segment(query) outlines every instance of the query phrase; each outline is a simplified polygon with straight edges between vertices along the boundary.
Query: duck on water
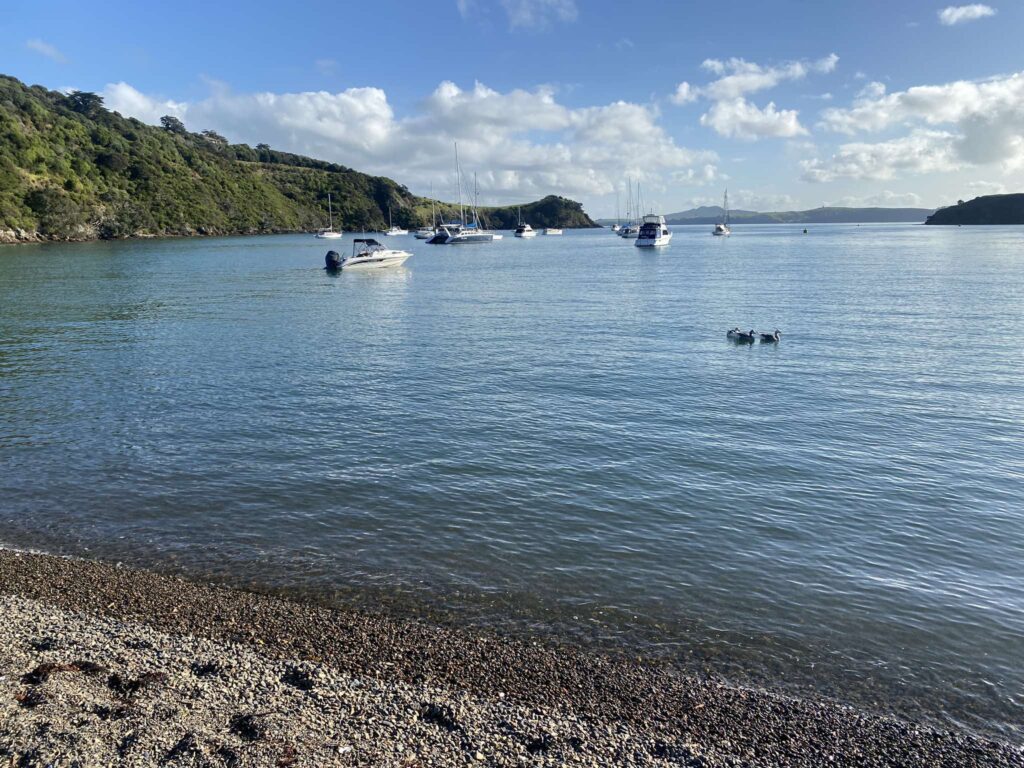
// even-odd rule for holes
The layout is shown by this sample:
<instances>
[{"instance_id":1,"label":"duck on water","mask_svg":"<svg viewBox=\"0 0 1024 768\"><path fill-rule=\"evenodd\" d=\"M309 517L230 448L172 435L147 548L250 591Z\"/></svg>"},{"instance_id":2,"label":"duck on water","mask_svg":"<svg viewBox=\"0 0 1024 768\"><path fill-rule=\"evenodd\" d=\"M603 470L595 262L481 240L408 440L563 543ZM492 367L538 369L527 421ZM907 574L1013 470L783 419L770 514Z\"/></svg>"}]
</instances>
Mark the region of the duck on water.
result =
<instances>
[{"instance_id":1,"label":"duck on water","mask_svg":"<svg viewBox=\"0 0 1024 768\"><path fill-rule=\"evenodd\" d=\"M778 343L781 339L781 333L777 328L771 333L756 333L753 328L747 332L742 331L739 327L735 327L727 332L727 338L740 343L753 343L759 336L762 343Z\"/></svg>"},{"instance_id":2,"label":"duck on water","mask_svg":"<svg viewBox=\"0 0 1024 768\"><path fill-rule=\"evenodd\" d=\"M752 329L748 332L742 331L737 327L727 331L727 338L740 343L753 343L756 338L756 332Z\"/></svg>"}]
</instances>

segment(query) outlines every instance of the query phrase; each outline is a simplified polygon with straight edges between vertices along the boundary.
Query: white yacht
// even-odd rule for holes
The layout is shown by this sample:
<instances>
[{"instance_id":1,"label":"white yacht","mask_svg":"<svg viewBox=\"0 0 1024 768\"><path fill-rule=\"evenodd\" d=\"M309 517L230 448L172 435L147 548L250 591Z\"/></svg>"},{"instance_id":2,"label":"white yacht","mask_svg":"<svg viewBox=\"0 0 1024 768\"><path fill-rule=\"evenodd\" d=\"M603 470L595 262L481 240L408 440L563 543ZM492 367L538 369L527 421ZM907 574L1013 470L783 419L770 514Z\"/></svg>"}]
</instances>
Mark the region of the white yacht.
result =
<instances>
[{"instance_id":1,"label":"white yacht","mask_svg":"<svg viewBox=\"0 0 1024 768\"><path fill-rule=\"evenodd\" d=\"M535 237L537 233L529 224L522 221L521 210L520 207L518 217L518 224L514 232L514 237L525 238L530 238Z\"/></svg>"},{"instance_id":2,"label":"white yacht","mask_svg":"<svg viewBox=\"0 0 1024 768\"><path fill-rule=\"evenodd\" d=\"M715 236L729 236L731 232L729 225L729 218L728 195L726 189L723 203L724 215L724 219L722 222L715 224L712 234Z\"/></svg>"},{"instance_id":3,"label":"white yacht","mask_svg":"<svg viewBox=\"0 0 1024 768\"><path fill-rule=\"evenodd\" d=\"M389 205L389 228L384 233L385 235L390 236L409 235L408 230L393 225L391 217L391 209Z\"/></svg>"},{"instance_id":4,"label":"white yacht","mask_svg":"<svg viewBox=\"0 0 1024 768\"><path fill-rule=\"evenodd\" d=\"M635 244L638 247L659 247L669 245L672 238L672 234L665 222L664 216L651 214L644 216Z\"/></svg>"},{"instance_id":5,"label":"white yacht","mask_svg":"<svg viewBox=\"0 0 1024 768\"><path fill-rule=\"evenodd\" d=\"M375 269L401 266L412 255L409 251L388 249L375 239L369 238L358 238L353 241L353 249L352 254L341 261L340 269Z\"/></svg>"},{"instance_id":6,"label":"white yacht","mask_svg":"<svg viewBox=\"0 0 1024 768\"><path fill-rule=\"evenodd\" d=\"M640 230L640 225L631 223L623 225L618 232L619 236L626 239L635 239L638 237Z\"/></svg>"},{"instance_id":7,"label":"white yacht","mask_svg":"<svg viewBox=\"0 0 1024 768\"><path fill-rule=\"evenodd\" d=\"M419 227L414 234L414 238L422 240L428 240L434 237L438 233L433 227Z\"/></svg>"},{"instance_id":8,"label":"white yacht","mask_svg":"<svg viewBox=\"0 0 1024 768\"><path fill-rule=\"evenodd\" d=\"M316 233L316 237L320 239L341 239L343 232L335 231L333 227L333 214L331 196L328 192L329 214L329 227L326 229L322 229Z\"/></svg>"},{"instance_id":9,"label":"white yacht","mask_svg":"<svg viewBox=\"0 0 1024 768\"><path fill-rule=\"evenodd\" d=\"M559 228L554 228L548 227L543 230L543 234L547 236L548 235L563 235L563 230Z\"/></svg>"}]
</instances>

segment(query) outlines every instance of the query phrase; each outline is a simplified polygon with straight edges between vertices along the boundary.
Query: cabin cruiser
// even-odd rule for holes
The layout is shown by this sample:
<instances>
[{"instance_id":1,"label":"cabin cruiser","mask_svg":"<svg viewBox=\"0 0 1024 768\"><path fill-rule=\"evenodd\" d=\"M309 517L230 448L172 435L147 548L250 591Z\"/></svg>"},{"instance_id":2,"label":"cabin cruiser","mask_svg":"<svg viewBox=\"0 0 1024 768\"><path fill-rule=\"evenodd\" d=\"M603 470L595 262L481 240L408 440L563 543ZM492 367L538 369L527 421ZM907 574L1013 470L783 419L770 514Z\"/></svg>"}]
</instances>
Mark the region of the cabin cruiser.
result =
<instances>
[{"instance_id":1,"label":"cabin cruiser","mask_svg":"<svg viewBox=\"0 0 1024 768\"><path fill-rule=\"evenodd\" d=\"M531 238L536 236L536 231L527 223L520 223L517 227L514 233L515 237L524 238Z\"/></svg>"},{"instance_id":2,"label":"cabin cruiser","mask_svg":"<svg viewBox=\"0 0 1024 768\"><path fill-rule=\"evenodd\" d=\"M635 239L639 236L640 229L639 225L630 223L622 226L618 232L619 236L625 239Z\"/></svg>"},{"instance_id":3,"label":"cabin cruiser","mask_svg":"<svg viewBox=\"0 0 1024 768\"><path fill-rule=\"evenodd\" d=\"M614 233L619 233L622 227L618 224L614 224L616 225L612 225L611 230Z\"/></svg>"},{"instance_id":4,"label":"cabin cruiser","mask_svg":"<svg viewBox=\"0 0 1024 768\"><path fill-rule=\"evenodd\" d=\"M672 234L665 222L664 216L651 214L644 217L634 246L641 247L657 247L669 245L672 238Z\"/></svg>"},{"instance_id":5,"label":"cabin cruiser","mask_svg":"<svg viewBox=\"0 0 1024 768\"><path fill-rule=\"evenodd\" d=\"M419 227L414 234L414 238L422 240L428 240L434 237L437 233L435 229L431 227Z\"/></svg>"},{"instance_id":6,"label":"cabin cruiser","mask_svg":"<svg viewBox=\"0 0 1024 768\"><path fill-rule=\"evenodd\" d=\"M549 228L544 228L543 233L545 235L563 235L563 230L559 228Z\"/></svg>"},{"instance_id":7,"label":"cabin cruiser","mask_svg":"<svg viewBox=\"0 0 1024 768\"><path fill-rule=\"evenodd\" d=\"M370 238L358 238L353 241L353 254L340 261L340 269L375 269L401 266L412 254L408 251L387 249L377 240Z\"/></svg>"}]
</instances>

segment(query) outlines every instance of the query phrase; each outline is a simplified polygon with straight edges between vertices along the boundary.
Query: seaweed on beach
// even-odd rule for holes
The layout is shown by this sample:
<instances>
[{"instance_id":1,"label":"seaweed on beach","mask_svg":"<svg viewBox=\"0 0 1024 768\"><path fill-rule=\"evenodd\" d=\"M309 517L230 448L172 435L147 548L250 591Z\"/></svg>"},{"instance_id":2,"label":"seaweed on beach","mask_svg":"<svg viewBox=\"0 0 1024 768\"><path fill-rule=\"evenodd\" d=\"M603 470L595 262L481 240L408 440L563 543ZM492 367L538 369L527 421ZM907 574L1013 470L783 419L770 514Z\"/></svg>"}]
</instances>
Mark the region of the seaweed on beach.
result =
<instances>
[{"instance_id":1,"label":"seaweed on beach","mask_svg":"<svg viewBox=\"0 0 1024 768\"><path fill-rule=\"evenodd\" d=\"M124 698L129 698L145 688L167 681L167 674L160 672L149 672L141 675L137 678L126 678L117 673L112 674L108 680L108 687L116 694Z\"/></svg>"}]
</instances>

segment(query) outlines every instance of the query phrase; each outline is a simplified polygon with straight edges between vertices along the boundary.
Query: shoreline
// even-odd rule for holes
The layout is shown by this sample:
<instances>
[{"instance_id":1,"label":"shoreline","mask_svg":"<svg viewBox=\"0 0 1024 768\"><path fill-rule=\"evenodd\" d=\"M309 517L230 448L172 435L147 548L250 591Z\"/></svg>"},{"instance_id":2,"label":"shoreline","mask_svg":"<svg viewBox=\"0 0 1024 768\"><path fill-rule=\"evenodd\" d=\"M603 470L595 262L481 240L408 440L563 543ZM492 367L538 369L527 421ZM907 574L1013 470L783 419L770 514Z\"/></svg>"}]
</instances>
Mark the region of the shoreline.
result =
<instances>
[{"instance_id":1,"label":"shoreline","mask_svg":"<svg viewBox=\"0 0 1024 768\"><path fill-rule=\"evenodd\" d=\"M72 636L113 637L112 657L132 660L124 675L175 662L167 669L149 669L174 681L172 698L196 682L181 670L197 651L187 643L205 644L201 652L222 666L241 653L265 676L282 664L300 665L333 681L331 690L350 691L352 680L369 680L403 703L379 710L389 742L401 743L427 765L518 765L524 760L556 760L573 765L819 765L1024 766L1024 748L955 731L939 730L822 700L802 699L688 676L663 664L576 648L549 641L506 638L479 631L435 626L413 617L402 619L305 603L90 561L0 549L0 590L6 609L19 619L7 625L23 627L9 642L22 667L0 669L3 688L20 694L54 685L100 685L72 672L32 687L19 682L35 663L73 663L74 649L39 651L31 649L31 615L50 612L52 623L74 625ZM46 714L47 705L25 708L6 695L0 713L0 750L6 740L19 749L46 752L50 737L29 735L28 721ZM243 745L231 734L217 735L236 704L224 703L191 731L190 749L203 750L219 738L240 754L257 754L271 743ZM341 766L372 758L387 764L408 764L361 741L358 733L335 723L351 753L327 755ZM280 733L293 733L302 747L296 764L324 764L325 754L307 763L314 745L329 741L327 733L284 718ZM134 716L132 727L158 741L176 736L155 714ZM111 726L78 717L79 727L102 747L115 750ZM409 707L423 697L446 701L425 714L446 725L423 731L424 717L410 718ZM147 642L166 651L155 655L132 647L132 637L154 634ZM541 713L537 724L501 730L500 723L527 723L531 712ZM239 697L254 680L235 679ZM271 695L290 700L293 685ZM448 738L443 744L431 740L439 729ZM77 702L95 695L76 690ZM107 659L88 660L112 668ZM18 664L0 655L5 667ZM345 705L345 694L331 704Z\"/></svg>"}]
</instances>

